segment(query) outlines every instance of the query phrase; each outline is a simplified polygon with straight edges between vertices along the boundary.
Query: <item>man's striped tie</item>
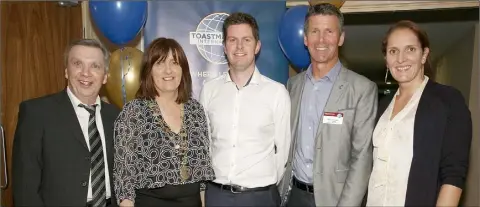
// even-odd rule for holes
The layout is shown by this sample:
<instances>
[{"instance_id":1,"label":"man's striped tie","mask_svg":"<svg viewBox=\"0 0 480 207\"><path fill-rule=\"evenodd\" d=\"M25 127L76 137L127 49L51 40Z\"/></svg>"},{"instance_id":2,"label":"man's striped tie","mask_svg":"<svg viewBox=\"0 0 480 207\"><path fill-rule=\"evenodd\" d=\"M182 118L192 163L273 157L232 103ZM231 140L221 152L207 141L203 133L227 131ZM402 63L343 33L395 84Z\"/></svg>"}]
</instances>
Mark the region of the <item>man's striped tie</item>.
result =
<instances>
[{"instance_id":1,"label":"man's striped tie","mask_svg":"<svg viewBox=\"0 0 480 207\"><path fill-rule=\"evenodd\" d=\"M79 106L84 108L90 113L88 125L88 130L89 140L91 159L91 165L90 169L91 177L92 199L90 202L92 206L99 207L104 207L106 204L106 199L105 176L105 168L103 150L101 139L96 125L95 116L95 109L96 105L88 106L81 104Z\"/></svg>"}]
</instances>

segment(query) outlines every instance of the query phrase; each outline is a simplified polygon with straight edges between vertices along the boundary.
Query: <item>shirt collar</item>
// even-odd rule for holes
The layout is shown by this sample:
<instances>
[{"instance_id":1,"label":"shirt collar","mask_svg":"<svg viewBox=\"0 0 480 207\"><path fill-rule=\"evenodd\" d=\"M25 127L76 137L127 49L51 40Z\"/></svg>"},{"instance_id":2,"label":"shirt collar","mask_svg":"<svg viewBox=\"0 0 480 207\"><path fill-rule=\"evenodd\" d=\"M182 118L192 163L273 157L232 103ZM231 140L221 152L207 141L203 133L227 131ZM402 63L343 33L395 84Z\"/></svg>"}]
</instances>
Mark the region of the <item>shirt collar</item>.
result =
<instances>
[{"instance_id":1,"label":"shirt collar","mask_svg":"<svg viewBox=\"0 0 480 207\"><path fill-rule=\"evenodd\" d=\"M74 108L76 111L79 107L77 106L80 104L88 105L89 104L82 103L73 93L67 85L67 93ZM98 95L95 102L96 105L97 103L96 109L101 109L101 101Z\"/></svg>"},{"instance_id":2,"label":"shirt collar","mask_svg":"<svg viewBox=\"0 0 480 207\"><path fill-rule=\"evenodd\" d=\"M257 67L255 65L255 69L252 75L246 85L253 84L258 85L261 81L261 76L262 76ZM229 72L227 72L225 78L225 83L232 82L233 82L232 80Z\"/></svg>"},{"instance_id":3,"label":"shirt collar","mask_svg":"<svg viewBox=\"0 0 480 207\"><path fill-rule=\"evenodd\" d=\"M338 60L336 64L333 67L322 79L324 79L328 80L332 82L335 82L336 78L337 78L340 71L340 70L343 66L339 60ZM306 77L309 78L312 82L316 82L320 80L315 80L313 77L312 67L311 64L310 64L306 72Z\"/></svg>"}]
</instances>

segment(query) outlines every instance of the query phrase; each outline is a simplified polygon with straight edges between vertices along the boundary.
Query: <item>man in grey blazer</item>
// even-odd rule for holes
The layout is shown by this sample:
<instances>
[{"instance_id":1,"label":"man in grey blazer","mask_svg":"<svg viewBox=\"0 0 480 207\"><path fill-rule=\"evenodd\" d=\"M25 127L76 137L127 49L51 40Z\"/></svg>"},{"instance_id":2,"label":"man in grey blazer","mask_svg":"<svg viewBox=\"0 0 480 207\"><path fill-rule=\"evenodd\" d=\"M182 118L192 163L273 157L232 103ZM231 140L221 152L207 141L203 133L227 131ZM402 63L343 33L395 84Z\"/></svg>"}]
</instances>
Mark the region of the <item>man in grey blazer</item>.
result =
<instances>
[{"instance_id":1,"label":"man in grey blazer","mask_svg":"<svg viewBox=\"0 0 480 207\"><path fill-rule=\"evenodd\" d=\"M330 4L318 4L310 8L306 16L304 32L304 43L308 48L311 58L311 64L307 70L291 78L288 82L287 87L291 97L291 126L293 138L286 171L279 188L282 198L282 206L360 206L365 195L372 166L372 133L374 128L378 97L376 84L364 77L344 67L338 57L338 47L342 45L344 40L343 23L343 16L338 8Z\"/></svg>"}]
</instances>

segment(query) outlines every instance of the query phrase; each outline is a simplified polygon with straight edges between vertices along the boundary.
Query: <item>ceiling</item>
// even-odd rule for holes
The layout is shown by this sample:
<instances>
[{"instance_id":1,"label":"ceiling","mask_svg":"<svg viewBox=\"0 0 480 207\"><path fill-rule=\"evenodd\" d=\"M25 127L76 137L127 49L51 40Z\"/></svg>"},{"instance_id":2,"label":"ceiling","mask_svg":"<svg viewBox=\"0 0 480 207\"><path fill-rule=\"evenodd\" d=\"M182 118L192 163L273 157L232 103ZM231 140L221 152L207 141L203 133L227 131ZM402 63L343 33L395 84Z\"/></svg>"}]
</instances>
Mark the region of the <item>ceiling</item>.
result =
<instances>
[{"instance_id":1,"label":"ceiling","mask_svg":"<svg viewBox=\"0 0 480 207\"><path fill-rule=\"evenodd\" d=\"M408 19L417 22L428 34L431 46L431 60L435 61L438 57L443 55L449 48L468 34L473 31L475 23L478 23L478 7L476 8L440 10L432 11L418 11L381 13L355 14L345 14L345 39L344 44L340 50L341 55L349 68L367 76L371 79L377 81L383 80L385 73L385 64L381 50L381 43L384 36L390 25L395 22L404 19Z\"/></svg>"}]
</instances>

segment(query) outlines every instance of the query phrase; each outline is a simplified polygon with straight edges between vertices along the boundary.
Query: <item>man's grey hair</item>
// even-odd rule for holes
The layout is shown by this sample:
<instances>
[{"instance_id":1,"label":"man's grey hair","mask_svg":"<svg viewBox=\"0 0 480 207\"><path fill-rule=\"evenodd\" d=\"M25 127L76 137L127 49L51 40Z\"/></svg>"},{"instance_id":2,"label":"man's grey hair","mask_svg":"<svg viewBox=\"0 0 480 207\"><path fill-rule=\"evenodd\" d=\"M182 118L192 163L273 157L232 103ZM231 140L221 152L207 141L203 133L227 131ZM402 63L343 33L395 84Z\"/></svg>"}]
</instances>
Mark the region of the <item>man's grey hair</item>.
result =
<instances>
[{"instance_id":1,"label":"man's grey hair","mask_svg":"<svg viewBox=\"0 0 480 207\"><path fill-rule=\"evenodd\" d=\"M105 48L101 42L95 39L81 39L71 42L69 45L66 49L64 53L64 63L66 68L68 66L69 54L71 50L74 46L85 46L90 47L97 48L101 50L104 56L104 58L105 70L108 71L109 61L110 56L109 51Z\"/></svg>"},{"instance_id":2,"label":"man's grey hair","mask_svg":"<svg viewBox=\"0 0 480 207\"><path fill-rule=\"evenodd\" d=\"M322 3L311 6L310 6L306 15L304 23L304 34L306 34L308 30L308 23L309 19L311 16L322 15L332 15L337 17L339 21L340 34L342 32L343 32L344 19L343 15L339 9L340 8L338 8L332 4L326 3Z\"/></svg>"}]
</instances>

